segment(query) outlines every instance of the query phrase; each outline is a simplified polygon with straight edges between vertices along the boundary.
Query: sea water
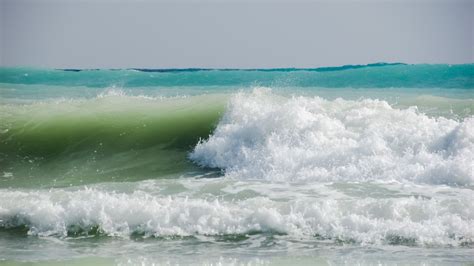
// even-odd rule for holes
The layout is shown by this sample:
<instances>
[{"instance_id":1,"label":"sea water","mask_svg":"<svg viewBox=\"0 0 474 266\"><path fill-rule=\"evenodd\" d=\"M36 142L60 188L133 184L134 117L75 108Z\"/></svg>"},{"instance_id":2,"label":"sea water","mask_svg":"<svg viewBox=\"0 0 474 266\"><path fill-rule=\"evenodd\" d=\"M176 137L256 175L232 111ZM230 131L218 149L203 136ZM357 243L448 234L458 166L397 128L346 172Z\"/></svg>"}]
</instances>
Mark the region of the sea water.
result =
<instances>
[{"instance_id":1,"label":"sea water","mask_svg":"<svg viewBox=\"0 0 474 266\"><path fill-rule=\"evenodd\" d=\"M0 67L0 264L13 265L163 265L236 265L431 264L438 265L472 263L474 258L474 65L429 65L374 64L370 65L309 69L194 69L62 70Z\"/></svg>"}]
</instances>

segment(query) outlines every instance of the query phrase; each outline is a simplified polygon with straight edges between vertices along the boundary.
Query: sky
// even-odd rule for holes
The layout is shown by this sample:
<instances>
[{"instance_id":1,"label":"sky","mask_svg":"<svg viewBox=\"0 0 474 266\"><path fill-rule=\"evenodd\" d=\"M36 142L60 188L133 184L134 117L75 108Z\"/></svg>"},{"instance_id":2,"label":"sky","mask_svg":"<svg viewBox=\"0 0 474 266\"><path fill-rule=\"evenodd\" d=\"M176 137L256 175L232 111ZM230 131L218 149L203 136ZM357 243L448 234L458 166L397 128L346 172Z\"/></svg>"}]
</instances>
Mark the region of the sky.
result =
<instances>
[{"instance_id":1,"label":"sky","mask_svg":"<svg viewBox=\"0 0 474 266\"><path fill-rule=\"evenodd\" d=\"M445 63L449 64L474 63L474 0L411 0L377 1L349 0L317 1L223 0L219 1L199 0L152 1L148 0L0 0L0 66L24 66L58 68L179 68L199 67L204 68L261 68L294 67L302 68L383 62L426 63Z\"/></svg>"}]
</instances>

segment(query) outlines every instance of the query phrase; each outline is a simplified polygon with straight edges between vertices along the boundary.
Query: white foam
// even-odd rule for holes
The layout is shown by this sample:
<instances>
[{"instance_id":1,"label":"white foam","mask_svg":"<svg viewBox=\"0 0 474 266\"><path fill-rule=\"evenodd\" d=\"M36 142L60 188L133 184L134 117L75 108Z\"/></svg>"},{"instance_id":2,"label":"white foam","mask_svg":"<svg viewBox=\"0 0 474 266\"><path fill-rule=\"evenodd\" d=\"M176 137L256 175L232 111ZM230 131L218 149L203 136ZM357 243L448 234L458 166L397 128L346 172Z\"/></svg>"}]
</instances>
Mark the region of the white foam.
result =
<instances>
[{"instance_id":1,"label":"white foam","mask_svg":"<svg viewBox=\"0 0 474 266\"><path fill-rule=\"evenodd\" d=\"M37 191L15 191L2 189L0 193L0 227L9 227L27 224L29 228L29 234L43 236L66 236L68 231L79 228L87 230L97 225L104 234L115 236L128 236L133 233L143 233L148 236L243 234L256 231L285 233L292 237L313 239L318 236L335 240L350 241L365 244L382 244L405 241L423 245L459 245L463 243L472 243L474 239L474 208L471 191L460 191L455 198L450 197L443 199L427 199L423 197L389 198L380 199L374 198L318 199L306 197L284 201L261 197L228 201L207 198L170 197L155 195L142 191L136 191L130 194L113 192L96 189L83 189L75 191L56 189Z\"/></svg>"},{"instance_id":2,"label":"white foam","mask_svg":"<svg viewBox=\"0 0 474 266\"><path fill-rule=\"evenodd\" d=\"M225 169L227 176L240 179L260 179L293 181L297 180L312 181L363 181L370 180L402 182L406 181L435 184L471 185L474 181L474 120L472 116L460 121L439 117L433 118L418 112L416 106L405 109L396 109L384 101L366 99L355 101L338 99L331 101L316 97L295 97L290 99L279 97L266 90L257 89L252 93L239 93L231 99L226 113L214 132L208 139L199 143L190 155L191 159L203 166Z\"/></svg>"}]
</instances>

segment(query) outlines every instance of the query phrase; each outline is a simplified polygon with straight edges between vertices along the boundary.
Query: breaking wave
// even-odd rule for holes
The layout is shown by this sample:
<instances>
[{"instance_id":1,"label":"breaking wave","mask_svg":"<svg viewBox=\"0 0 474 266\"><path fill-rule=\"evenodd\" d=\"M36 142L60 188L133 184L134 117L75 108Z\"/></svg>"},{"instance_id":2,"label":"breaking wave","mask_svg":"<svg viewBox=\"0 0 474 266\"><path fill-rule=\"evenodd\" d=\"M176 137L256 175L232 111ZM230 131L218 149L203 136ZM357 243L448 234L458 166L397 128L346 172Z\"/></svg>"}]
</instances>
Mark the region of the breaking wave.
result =
<instances>
[{"instance_id":1,"label":"breaking wave","mask_svg":"<svg viewBox=\"0 0 474 266\"><path fill-rule=\"evenodd\" d=\"M294 97L290 99L277 96L265 89L258 89L251 93L239 93L232 98L224 116L211 136L198 144L189 156L200 166L224 168L227 176L239 179L260 179L286 181L408 181L433 184L472 185L474 181L473 160L474 162L474 118L470 116L459 121L442 117L430 117L418 111L416 107L401 109L394 108L385 101L369 99L355 101L339 99L331 101L316 97Z\"/></svg>"}]
</instances>

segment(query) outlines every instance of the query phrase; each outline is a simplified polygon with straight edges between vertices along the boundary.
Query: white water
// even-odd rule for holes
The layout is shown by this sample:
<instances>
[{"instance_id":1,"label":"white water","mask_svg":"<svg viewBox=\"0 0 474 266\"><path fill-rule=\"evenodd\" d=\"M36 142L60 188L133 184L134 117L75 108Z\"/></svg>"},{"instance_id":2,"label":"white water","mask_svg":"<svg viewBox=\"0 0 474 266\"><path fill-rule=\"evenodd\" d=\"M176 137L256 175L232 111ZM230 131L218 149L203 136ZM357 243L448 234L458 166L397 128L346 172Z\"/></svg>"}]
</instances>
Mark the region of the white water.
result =
<instances>
[{"instance_id":1,"label":"white water","mask_svg":"<svg viewBox=\"0 0 474 266\"><path fill-rule=\"evenodd\" d=\"M195 180L141 182L129 192L116 192L127 186L106 188L100 186L76 190L54 189L47 191L20 191L2 190L0 194L0 223L4 228L27 225L31 235L63 237L80 229L86 231L97 225L105 235L127 237L136 232L148 236L177 236L246 234L255 232L285 234L292 238L319 239L380 245L395 244L455 246L472 243L474 239L474 207L472 190L459 188L390 184L352 184L336 183L315 185L279 183L272 184L264 183L201 179ZM178 192L168 192L179 187Z\"/></svg>"},{"instance_id":2,"label":"white water","mask_svg":"<svg viewBox=\"0 0 474 266\"><path fill-rule=\"evenodd\" d=\"M457 121L441 117L430 117L417 111L416 107L405 109L396 109L384 101L367 99L356 101L338 99L331 101L316 97L295 97L290 99L278 97L267 90L256 90L252 93L241 93L234 96L231 100L225 115L210 138L197 145L190 158L202 166L224 168L228 177L240 179L255 179L316 182L325 181L382 181L413 182L431 184L470 185L474 183L474 118L470 117Z\"/></svg>"}]
</instances>

